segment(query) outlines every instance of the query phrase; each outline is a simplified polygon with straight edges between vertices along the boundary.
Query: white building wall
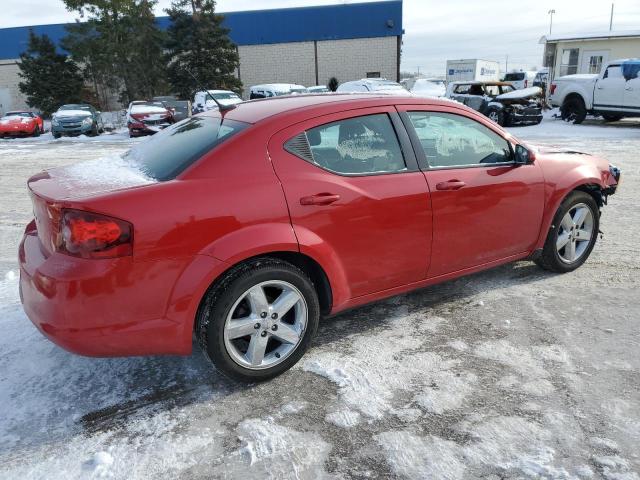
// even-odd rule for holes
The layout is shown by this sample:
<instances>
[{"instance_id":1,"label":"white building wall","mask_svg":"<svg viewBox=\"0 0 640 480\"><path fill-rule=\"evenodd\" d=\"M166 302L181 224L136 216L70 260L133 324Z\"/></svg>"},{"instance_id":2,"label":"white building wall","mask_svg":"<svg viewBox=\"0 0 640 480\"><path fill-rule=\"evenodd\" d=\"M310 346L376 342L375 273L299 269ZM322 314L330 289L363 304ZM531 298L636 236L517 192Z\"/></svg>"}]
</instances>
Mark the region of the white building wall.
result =
<instances>
[{"instance_id":1,"label":"white building wall","mask_svg":"<svg viewBox=\"0 0 640 480\"><path fill-rule=\"evenodd\" d=\"M560 41L556 43L556 55L554 69L554 78L559 75L563 50L579 48L578 67L577 73L588 73L585 68L585 57L587 52L603 52L605 57L604 62L627 58L636 58L640 57L640 38L612 38L610 39L590 39L582 41Z\"/></svg>"},{"instance_id":2,"label":"white building wall","mask_svg":"<svg viewBox=\"0 0 640 480\"><path fill-rule=\"evenodd\" d=\"M0 115L11 110L27 109L26 99L19 90L18 84L21 80L18 74L19 70L17 60L0 60Z\"/></svg>"},{"instance_id":3,"label":"white building wall","mask_svg":"<svg viewBox=\"0 0 640 480\"><path fill-rule=\"evenodd\" d=\"M288 43L242 46L238 47L240 62L240 78L243 83L245 98L248 98L249 88L254 85L266 83L294 83L306 86L315 85L315 73L314 42L297 42Z\"/></svg>"},{"instance_id":4,"label":"white building wall","mask_svg":"<svg viewBox=\"0 0 640 480\"><path fill-rule=\"evenodd\" d=\"M397 36L389 37L369 38L327 41L318 42L318 65L319 81L320 85L326 85L330 78L335 76L339 83L364 78L368 72L380 72L381 77L396 81L398 65L397 52Z\"/></svg>"}]
</instances>

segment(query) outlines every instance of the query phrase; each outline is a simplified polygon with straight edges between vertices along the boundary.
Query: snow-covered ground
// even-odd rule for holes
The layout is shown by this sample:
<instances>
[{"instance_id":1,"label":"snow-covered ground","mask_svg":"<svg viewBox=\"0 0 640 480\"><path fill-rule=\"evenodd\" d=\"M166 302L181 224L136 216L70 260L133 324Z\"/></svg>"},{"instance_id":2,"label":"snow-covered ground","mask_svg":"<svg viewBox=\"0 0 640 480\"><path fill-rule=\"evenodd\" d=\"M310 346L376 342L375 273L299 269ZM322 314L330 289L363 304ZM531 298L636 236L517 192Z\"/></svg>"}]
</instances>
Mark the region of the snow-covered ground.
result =
<instances>
[{"instance_id":1,"label":"snow-covered ground","mask_svg":"<svg viewBox=\"0 0 640 480\"><path fill-rule=\"evenodd\" d=\"M248 387L222 379L196 349L190 357L92 359L70 355L41 337L22 312L17 291L16 247L23 227L32 215L24 184L27 177L41 169L122 152L132 143L123 133L89 139L0 140L0 479L93 478L399 478L468 479L530 478L640 480L640 294L640 162L640 121L605 125L595 120L576 127L548 117L540 126L511 128L513 134L532 143L567 147L605 156L623 169L624 185L605 208L601 227L604 234L586 265L568 275L550 275L529 262L520 262L395 298L323 321L311 350L294 369L268 383Z\"/></svg>"}]
</instances>

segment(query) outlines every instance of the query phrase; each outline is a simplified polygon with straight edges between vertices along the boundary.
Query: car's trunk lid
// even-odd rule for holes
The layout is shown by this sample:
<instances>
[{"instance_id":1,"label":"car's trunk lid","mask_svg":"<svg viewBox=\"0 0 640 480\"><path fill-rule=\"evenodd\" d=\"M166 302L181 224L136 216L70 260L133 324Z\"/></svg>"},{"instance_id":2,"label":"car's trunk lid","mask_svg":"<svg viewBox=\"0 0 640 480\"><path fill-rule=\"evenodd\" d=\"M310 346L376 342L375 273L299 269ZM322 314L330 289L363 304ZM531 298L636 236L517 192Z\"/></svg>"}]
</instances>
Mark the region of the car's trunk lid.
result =
<instances>
[{"instance_id":1,"label":"car's trunk lid","mask_svg":"<svg viewBox=\"0 0 640 480\"><path fill-rule=\"evenodd\" d=\"M147 176L133 165L128 163L119 156L115 156L82 162L69 166L51 169L31 177L28 183L39 238L45 250L49 253L53 251L58 240L61 211L62 207L73 208L81 208L83 201L93 197L125 189L141 187L154 184L155 180Z\"/></svg>"}]
</instances>

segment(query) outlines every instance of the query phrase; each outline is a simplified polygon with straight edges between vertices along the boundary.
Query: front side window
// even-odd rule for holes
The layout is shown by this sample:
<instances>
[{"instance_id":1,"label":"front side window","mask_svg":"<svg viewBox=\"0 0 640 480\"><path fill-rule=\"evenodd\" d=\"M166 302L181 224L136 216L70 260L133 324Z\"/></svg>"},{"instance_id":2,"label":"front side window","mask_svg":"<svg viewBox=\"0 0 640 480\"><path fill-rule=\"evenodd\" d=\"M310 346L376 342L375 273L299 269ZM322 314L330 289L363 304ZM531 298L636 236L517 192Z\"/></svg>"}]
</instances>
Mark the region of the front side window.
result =
<instances>
[{"instance_id":1,"label":"front side window","mask_svg":"<svg viewBox=\"0 0 640 480\"><path fill-rule=\"evenodd\" d=\"M511 162L512 158L511 148L506 140L477 121L458 115L436 112L409 112L409 118L415 130L430 167L462 167Z\"/></svg>"},{"instance_id":2,"label":"front side window","mask_svg":"<svg viewBox=\"0 0 640 480\"><path fill-rule=\"evenodd\" d=\"M177 123L157 133L147 141L137 144L124 154L123 158L139 167L146 175L160 181L171 180L212 149L248 126L246 123L217 117L208 117L194 116Z\"/></svg>"},{"instance_id":3,"label":"front side window","mask_svg":"<svg viewBox=\"0 0 640 480\"><path fill-rule=\"evenodd\" d=\"M407 170L401 148L391 121L387 114L375 114L341 120L316 127L306 131L306 139L310 148L310 158L305 158L320 167L339 174L372 174L401 172ZM285 144L287 150L302 157L286 146L295 141L296 137Z\"/></svg>"},{"instance_id":4,"label":"front side window","mask_svg":"<svg viewBox=\"0 0 640 480\"><path fill-rule=\"evenodd\" d=\"M454 93L459 94L467 94L469 90L470 86L469 84L461 84L455 86Z\"/></svg>"},{"instance_id":5,"label":"front side window","mask_svg":"<svg viewBox=\"0 0 640 480\"><path fill-rule=\"evenodd\" d=\"M603 79L616 79L621 78L623 77L622 72L621 66L619 65L610 65L606 70L604 74L603 75Z\"/></svg>"}]
</instances>

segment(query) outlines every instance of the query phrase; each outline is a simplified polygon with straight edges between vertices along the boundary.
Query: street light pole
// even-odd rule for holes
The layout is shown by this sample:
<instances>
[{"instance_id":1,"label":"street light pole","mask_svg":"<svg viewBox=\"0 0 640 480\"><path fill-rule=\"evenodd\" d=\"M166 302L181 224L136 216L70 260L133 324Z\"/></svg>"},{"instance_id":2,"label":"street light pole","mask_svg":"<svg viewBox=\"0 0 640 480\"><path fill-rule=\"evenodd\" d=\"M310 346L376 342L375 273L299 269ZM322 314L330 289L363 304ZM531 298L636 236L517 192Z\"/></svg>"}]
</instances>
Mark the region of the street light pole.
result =
<instances>
[{"instance_id":1,"label":"street light pole","mask_svg":"<svg viewBox=\"0 0 640 480\"><path fill-rule=\"evenodd\" d=\"M555 9L552 9L548 11L548 13L550 16L550 22L549 35L551 35L552 31L553 20L553 16L556 12Z\"/></svg>"}]
</instances>

